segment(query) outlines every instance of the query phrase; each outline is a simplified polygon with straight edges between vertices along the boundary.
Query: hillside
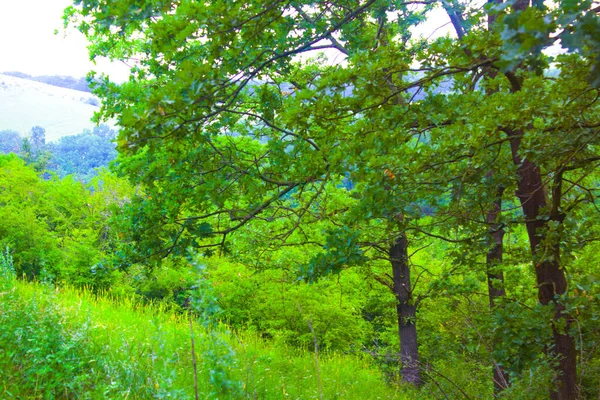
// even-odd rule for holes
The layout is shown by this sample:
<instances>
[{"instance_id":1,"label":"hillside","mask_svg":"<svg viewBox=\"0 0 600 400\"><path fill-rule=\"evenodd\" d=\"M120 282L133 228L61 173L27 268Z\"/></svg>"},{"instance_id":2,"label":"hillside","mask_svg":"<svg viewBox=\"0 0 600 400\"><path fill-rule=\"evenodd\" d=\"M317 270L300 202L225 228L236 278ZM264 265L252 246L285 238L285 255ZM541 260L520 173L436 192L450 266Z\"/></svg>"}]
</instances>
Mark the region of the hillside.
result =
<instances>
[{"instance_id":1,"label":"hillside","mask_svg":"<svg viewBox=\"0 0 600 400\"><path fill-rule=\"evenodd\" d=\"M3 382L0 392L1 398L81 398L135 398L139 399L166 398L190 399L241 398L281 399L285 397L307 399L311 398L406 399L414 398L414 393L407 387L400 391L385 384L381 373L365 357L330 353L315 364L315 355L308 351L278 347L248 331L239 331L233 334L223 325L206 327L200 318L193 326L194 354L191 350L190 322L183 313L176 313L159 304L146 305L132 298L118 298L70 288L59 288L16 280L4 258L0 253L0 288L3 296L0 305L0 378ZM194 368L192 356L197 364L197 395L194 389ZM34 343L35 349L28 349Z\"/></svg>"},{"instance_id":2,"label":"hillside","mask_svg":"<svg viewBox=\"0 0 600 400\"><path fill-rule=\"evenodd\" d=\"M26 135L32 127L38 125L46 129L46 140L55 141L64 136L77 134L86 129L91 129L95 125L91 120L94 112L98 110L98 101L93 95L80 91L57 87L42 83L0 74L0 130L10 129L18 131L21 135Z\"/></svg>"},{"instance_id":3,"label":"hillside","mask_svg":"<svg viewBox=\"0 0 600 400\"><path fill-rule=\"evenodd\" d=\"M77 78L66 75L47 75L35 76L17 71L6 71L1 74L47 84L59 87L81 91L88 93L92 91L85 77Z\"/></svg>"}]
</instances>

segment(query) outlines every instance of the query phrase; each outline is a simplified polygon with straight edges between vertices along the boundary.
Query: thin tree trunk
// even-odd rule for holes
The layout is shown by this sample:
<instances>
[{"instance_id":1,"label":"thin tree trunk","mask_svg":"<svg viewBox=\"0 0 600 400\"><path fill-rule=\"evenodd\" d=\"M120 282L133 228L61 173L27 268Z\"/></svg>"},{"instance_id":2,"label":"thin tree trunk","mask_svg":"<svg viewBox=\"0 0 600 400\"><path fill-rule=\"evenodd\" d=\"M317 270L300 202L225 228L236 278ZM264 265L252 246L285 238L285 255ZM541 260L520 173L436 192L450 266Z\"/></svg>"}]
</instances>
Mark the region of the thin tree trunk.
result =
<instances>
[{"instance_id":1,"label":"thin tree trunk","mask_svg":"<svg viewBox=\"0 0 600 400\"><path fill-rule=\"evenodd\" d=\"M499 187L492 208L486 215L486 221L489 225L489 234L494 243L486 255L486 263L488 290L490 309L493 310L496 305L496 300L507 295L504 286L504 279L503 272L497 268L502 263L503 253L503 243L504 231L498 221L501 210L502 195L504 191L504 187ZM509 380L508 375L497 363L494 359L492 361L494 390L494 394L498 394L504 389L508 387ZM491 345L495 348L495 342Z\"/></svg>"},{"instance_id":2,"label":"thin tree trunk","mask_svg":"<svg viewBox=\"0 0 600 400\"><path fill-rule=\"evenodd\" d=\"M503 243L504 231L498 221L501 212L502 198L504 191L504 187L500 186L497 189L496 197L489 210L486 216L486 221L489 225L489 234L493 243L486 256L486 268L490 309L493 310L496 305L496 300L507 295L504 286L504 277L503 272L497 268L502 263L503 253ZM496 361L492 359L492 363L494 394L496 396L509 385L509 378L507 373L500 367ZM488 30L491 30L497 18L495 14L488 14ZM490 79L494 79L498 73L494 70L488 67L486 74ZM487 0L487 4L501 4L503 0ZM495 90L486 90L487 95L495 94ZM492 352L497 344L492 343ZM489 173L490 177L494 173L490 171Z\"/></svg>"},{"instance_id":3,"label":"thin tree trunk","mask_svg":"<svg viewBox=\"0 0 600 400\"><path fill-rule=\"evenodd\" d=\"M567 290L567 283L564 271L560 265L560 250L559 243L547 243L545 230L549 227L549 222L561 223L565 216L557 210L548 219L540 215L541 211L547 208L547 195L539 168L529 160L520 158L519 150L522 132L507 130L510 141L513 162L517 166L518 182L516 194L520 201L526 221L526 226L533 258L538 288L538 298L540 303L554 308L554 318L553 331L554 347L550 350L559 360L556 372L555 386L551 398L557 400L574 400L578 398L577 374L576 366L577 356L574 338L568 332L573 319L565 311L564 305L556 302L556 297L565 294ZM553 203L559 205L561 193L559 189L553 196ZM557 330L556 325L563 325L564 329Z\"/></svg>"},{"instance_id":4,"label":"thin tree trunk","mask_svg":"<svg viewBox=\"0 0 600 400\"><path fill-rule=\"evenodd\" d=\"M396 297L397 314L399 331L401 360L402 366L401 372L403 381L416 385L422 384L418 355L418 346L416 324L416 306L412 294L410 278L410 269L408 264L407 241L406 237L403 233L390 248L389 254L392 266L393 276L393 290Z\"/></svg>"}]
</instances>

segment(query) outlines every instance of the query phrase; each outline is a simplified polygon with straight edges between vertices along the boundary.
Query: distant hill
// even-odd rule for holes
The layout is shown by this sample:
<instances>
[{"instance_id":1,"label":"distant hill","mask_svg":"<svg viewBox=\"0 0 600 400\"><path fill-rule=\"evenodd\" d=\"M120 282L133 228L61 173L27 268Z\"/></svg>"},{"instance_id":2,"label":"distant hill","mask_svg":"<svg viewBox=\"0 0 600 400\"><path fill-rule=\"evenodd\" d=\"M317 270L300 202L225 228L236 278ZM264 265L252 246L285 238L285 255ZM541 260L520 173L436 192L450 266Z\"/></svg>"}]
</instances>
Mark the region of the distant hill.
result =
<instances>
[{"instance_id":1,"label":"distant hill","mask_svg":"<svg viewBox=\"0 0 600 400\"><path fill-rule=\"evenodd\" d=\"M10 71L8 72L2 72L2 74L19 78L40 82L55 86L91 93L91 89L85 77L79 78L75 78L70 76L54 75L33 76L19 71Z\"/></svg>"},{"instance_id":2,"label":"distant hill","mask_svg":"<svg viewBox=\"0 0 600 400\"><path fill-rule=\"evenodd\" d=\"M0 130L15 130L23 136L27 135L33 126L40 126L46 129L46 141L55 141L64 136L80 134L84 129L92 129L95 125L91 120L94 112L98 110L99 102L92 94L86 92L54 86L26 79L0 74Z\"/></svg>"}]
</instances>

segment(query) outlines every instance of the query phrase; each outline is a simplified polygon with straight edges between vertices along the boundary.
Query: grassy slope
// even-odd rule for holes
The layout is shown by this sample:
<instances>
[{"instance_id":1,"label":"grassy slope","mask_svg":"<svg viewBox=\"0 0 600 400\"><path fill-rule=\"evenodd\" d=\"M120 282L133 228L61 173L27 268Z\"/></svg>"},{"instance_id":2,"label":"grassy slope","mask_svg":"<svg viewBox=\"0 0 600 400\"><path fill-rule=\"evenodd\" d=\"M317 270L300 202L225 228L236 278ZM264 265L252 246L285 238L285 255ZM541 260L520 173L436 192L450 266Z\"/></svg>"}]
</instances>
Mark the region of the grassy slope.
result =
<instances>
[{"instance_id":1,"label":"grassy slope","mask_svg":"<svg viewBox=\"0 0 600 400\"><path fill-rule=\"evenodd\" d=\"M10 129L18 131L22 136L27 135L32 127L38 125L46 129L46 137L48 141L54 141L63 136L79 134L84 129L91 129L95 125L90 120L98 108L85 102L94 97L88 93L49 85L33 81L0 74L0 130Z\"/></svg>"},{"instance_id":2,"label":"grassy slope","mask_svg":"<svg viewBox=\"0 0 600 400\"><path fill-rule=\"evenodd\" d=\"M69 289L57 290L40 285L14 281L9 284L3 280L0 295L0 398L193 398L193 375L191 366L189 322L183 316L173 314L155 306L142 306L127 300L116 301L105 297L97 297L88 292ZM216 333L236 351L229 378L241 384L241 397L267 399L302 399L319 398L319 383L313 352L277 347L247 332L235 334ZM321 356L319 360L323 399L368 399L415 398L408 388L386 386L380 373L366 358L335 354ZM219 387L209 382L221 379L215 373L215 345L201 327L195 326L199 376L200 398L231 398L231 395L218 394ZM202 361L204 356L213 358L213 362Z\"/></svg>"}]
</instances>

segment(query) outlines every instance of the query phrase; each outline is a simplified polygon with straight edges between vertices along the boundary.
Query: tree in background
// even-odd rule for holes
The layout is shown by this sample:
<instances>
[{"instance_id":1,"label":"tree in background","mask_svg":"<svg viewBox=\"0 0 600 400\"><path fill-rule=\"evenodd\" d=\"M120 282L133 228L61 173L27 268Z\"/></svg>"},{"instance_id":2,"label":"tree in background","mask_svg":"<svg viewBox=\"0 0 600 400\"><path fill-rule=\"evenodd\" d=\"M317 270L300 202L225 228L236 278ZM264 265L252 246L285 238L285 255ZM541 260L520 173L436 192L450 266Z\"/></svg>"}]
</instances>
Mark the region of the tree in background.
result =
<instances>
[{"instance_id":1,"label":"tree in background","mask_svg":"<svg viewBox=\"0 0 600 400\"><path fill-rule=\"evenodd\" d=\"M4 154L13 153L17 154L21 147L22 140L20 135L17 131L11 130L2 130L0 133L0 151Z\"/></svg>"},{"instance_id":2,"label":"tree in background","mask_svg":"<svg viewBox=\"0 0 600 400\"><path fill-rule=\"evenodd\" d=\"M39 126L33 126L29 136L22 138L21 145L19 152L19 156L24 160L27 165L33 166L36 171L43 172L46 170L50 156L46 143L45 133L45 129Z\"/></svg>"},{"instance_id":3,"label":"tree in background","mask_svg":"<svg viewBox=\"0 0 600 400\"><path fill-rule=\"evenodd\" d=\"M39 126L35 126L31 128L29 139L32 145L33 146L38 149L41 149L46 143L45 129Z\"/></svg>"},{"instance_id":4,"label":"tree in background","mask_svg":"<svg viewBox=\"0 0 600 400\"><path fill-rule=\"evenodd\" d=\"M79 135L62 136L57 143L46 143L44 128L39 126L32 127L29 137L22 138L18 132L9 130L0 131L0 152L5 154L12 153L19 155L27 164L32 165L38 172L56 172L61 177L73 175L78 179L88 183L97 175L100 168L108 167L109 163L116 157L115 145L113 142L116 137L116 131L106 124L101 124L90 130L85 130Z\"/></svg>"},{"instance_id":5,"label":"tree in background","mask_svg":"<svg viewBox=\"0 0 600 400\"><path fill-rule=\"evenodd\" d=\"M111 141L115 139L116 139L117 133L116 131L109 126L105 124L99 124L92 129L91 134L102 138ZM85 134L88 131L84 131Z\"/></svg>"},{"instance_id":6,"label":"tree in background","mask_svg":"<svg viewBox=\"0 0 600 400\"><path fill-rule=\"evenodd\" d=\"M56 172L62 177L69 175L73 175L78 179L88 182L96 175L99 168L106 167L116 156L115 144L112 142L115 137L115 131L106 125L101 124L91 131L87 130L78 135L66 136L60 138L58 142L49 146L51 154L48 165L49 169Z\"/></svg>"}]
</instances>

